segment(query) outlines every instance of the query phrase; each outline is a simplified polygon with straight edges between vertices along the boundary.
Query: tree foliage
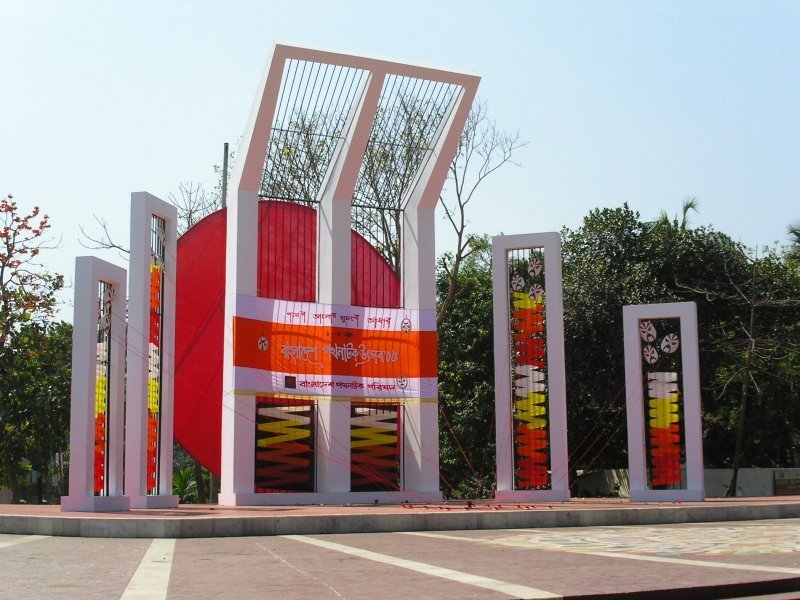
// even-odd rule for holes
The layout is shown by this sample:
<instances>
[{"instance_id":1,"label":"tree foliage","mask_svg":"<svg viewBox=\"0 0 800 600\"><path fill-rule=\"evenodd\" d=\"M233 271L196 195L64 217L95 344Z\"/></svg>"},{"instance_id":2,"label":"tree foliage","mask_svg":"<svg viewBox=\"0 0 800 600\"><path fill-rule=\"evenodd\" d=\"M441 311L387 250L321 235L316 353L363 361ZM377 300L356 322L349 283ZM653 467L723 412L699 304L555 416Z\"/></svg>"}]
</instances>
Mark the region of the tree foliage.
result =
<instances>
[{"instance_id":1,"label":"tree foliage","mask_svg":"<svg viewBox=\"0 0 800 600\"><path fill-rule=\"evenodd\" d=\"M506 165L519 165L514 160L514 153L528 143L520 138L520 133L500 130L495 121L488 116L487 104L477 100L469 114L454 157L449 168L449 180L439 200L448 222L456 235L455 251L442 255L438 265L449 278L447 288L439 303L437 314L437 326L441 326L454 301L455 296L462 291L459 275L461 265L472 253L484 251L486 241L483 236L468 232L469 225L468 208L484 181Z\"/></svg>"},{"instance_id":2,"label":"tree foliage","mask_svg":"<svg viewBox=\"0 0 800 600\"><path fill-rule=\"evenodd\" d=\"M66 432L68 428L69 368L71 341L71 327L65 323L53 324L51 320L56 303L55 293L63 286L63 277L43 272L37 262L41 251L53 247L45 236L50 226L47 215L42 215L38 206L25 213L10 195L0 201L0 471L11 488L15 502L20 496L19 476L25 459L39 473L38 491L41 498L43 477L48 474L54 454L66 450Z\"/></svg>"},{"instance_id":3,"label":"tree foliage","mask_svg":"<svg viewBox=\"0 0 800 600\"><path fill-rule=\"evenodd\" d=\"M623 466L627 463L622 335L622 306L629 304L694 300L698 306L705 461L707 467L727 467L734 464L737 431L741 428L745 450L742 465L772 466L790 464L797 449L800 414L795 408L797 393L797 352L791 349L798 334L798 315L791 299L800 298L798 275L784 255L773 250L756 261L746 249L724 234L707 227L689 228L686 217L691 206L684 204L683 219L670 219L664 214L654 222L645 222L628 207L593 210L576 231L564 230L564 269L565 325L571 463L574 468ZM742 378L746 379L754 410L744 429L742 414ZM751 328L749 319L754 297L762 318ZM750 367L743 368L755 339L758 352L752 353ZM757 261L761 275L756 283L751 275Z\"/></svg>"},{"instance_id":4,"label":"tree foliage","mask_svg":"<svg viewBox=\"0 0 800 600\"><path fill-rule=\"evenodd\" d=\"M64 322L39 322L32 320L21 325L11 338L0 359L0 377L2 381L0 392L0 421L2 428L0 439L0 452L5 468L5 477L17 501L24 489L19 480L27 463L35 474L35 500L40 503L44 500L49 477L54 474L58 482L56 489L50 490L52 497L66 492L66 473L58 458L67 452L69 443L69 423L72 325Z\"/></svg>"},{"instance_id":5,"label":"tree foliage","mask_svg":"<svg viewBox=\"0 0 800 600\"><path fill-rule=\"evenodd\" d=\"M495 471L494 391L491 259L491 251L488 238L482 237L475 240L476 251L465 259L457 276L459 292L452 297L450 309L439 328L440 463L443 490L451 497L485 497L493 491ZM437 290L440 303L444 301L450 287L450 274L444 266L451 256L442 256L437 271Z\"/></svg>"},{"instance_id":6,"label":"tree foliage","mask_svg":"<svg viewBox=\"0 0 800 600\"><path fill-rule=\"evenodd\" d=\"M727 305L730 309L711 323L707 333L709 346L715 347L724 359L717 370L710 389L712 400L719 402L730 425L735 421L736 441L730 463L733 470L728 495L736 495L738 471L744 459L746 435L750 431L748 454L758 456L760 461L771 460L770 466L779 466L791 460L797 440L800 412L795 409L796 402L785 403L786 398L796 397L799 380L796 375L798 344L797 337L800 320L800 276L787 257L770 248L760 255L739 248L719 271L717 284L710 289L700 284L682 286L714 303ZM727 399L738 396L738 405L731 406Z\"/></svg>"},{"instance_id":7,"label":"tree foliage","mask_svg":"<svg viewBox=\"0 0 800 600\"><path fill-rule=\"evenodd\" d=\"M47 318L52 316L56 301L55 294L63 285L63 277L40 271L37 259L41 251L52 247L44 234L50 227L48 215L42 215L37 205L28 213L21 212L11 194L0 200L0 345L5 346L19 325L27 320Z\"/></svg>"},{"instance_id":8,"label":"tree foliage","mask_svg":"<svg viewBox=\"0 0 800 600\"><path fill-rule=\"evenodd\" d=\"M788 255L772 250L756 258L745 248L711 227L690 227L687 214L698 207L695 201L686 201L682 213L672 219L665 214L648 223L627 206L592 210L578 229L562 231L569 447L571 469L627 466L627 454L622 309L627 304L692 301L698 304L704 449L706 467L730 467L734 462L739 432L741 466L792 466L800 463L800 353L796 342L800 337L800 270ZM485 495L493 486L495 458L491 272L487 238L481 238L482 246L465 260L451 309L439 329L440 449L443 487L450 496L475 497ZM440 304L448 293L450 275L445 266L452 256L442 256L437 269L437 290ZM754 307L758 318L750 328L750 313ZM743 416L742 389L748 396Z\"/></svg>"},{"instance_id":9,"label":"tree foliage","mask_svg":"<svg viewBox=\"0 0 800 600\"><path fill-rule=\"evenodd\" d=\"M794 262L796 267L800 267L800 223L796 223L788 226L788 232L791 244L787 251L788 258Z\"/></svg>"}]
</instances>

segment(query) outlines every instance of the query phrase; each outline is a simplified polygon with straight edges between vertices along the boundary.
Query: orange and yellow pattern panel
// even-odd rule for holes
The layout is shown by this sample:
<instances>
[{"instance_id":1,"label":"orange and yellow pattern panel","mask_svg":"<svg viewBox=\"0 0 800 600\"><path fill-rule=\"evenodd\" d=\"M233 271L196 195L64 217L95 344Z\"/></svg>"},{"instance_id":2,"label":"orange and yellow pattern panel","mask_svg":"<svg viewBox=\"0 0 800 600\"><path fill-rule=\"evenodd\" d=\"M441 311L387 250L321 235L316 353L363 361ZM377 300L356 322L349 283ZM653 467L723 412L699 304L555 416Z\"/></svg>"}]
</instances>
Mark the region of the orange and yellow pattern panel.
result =
<instances>
[{"instance_id":1,"label":"orange and yellow pattern panel","mask_svg":"<svg viewBox=\"0 0 800 600\"><path fill-rule=\"evenodd\" d=\"M301 398L266 396L257 396L256 401L256 444L254 489L256 493L295 492L314 492L314 438L315 404L313 400Z\"/></svg>"},{"instance_id":2,"label":"orange and yellow pattern panel","mask_svg":"<svg viewBox=\"0 0 800 600\"><path fill-rule=\"evenodd\" d=\"M547 375L546 331L546 302L544 284L544 264L542 249L511 250L508 255L508 267L510 282L510 327L512 340L512 374L515 462L515 489L535 489L550 486L548 440L549 433Z\"/></svg>"},{"instance_id":3,"label":"orange and yellow pattern panel","mask_svg":"<svg viewBox=\"0 0 800 600\"><path fill-rule=\"evenodd\" d=\"M153 214L151 224L151 255L150 276L148 366L147 399L147 426L146 489L148 494L158 494L159 484L160 425L161 421L162 363L163 294L165 271L165 250L166 222Z\"/></svg>"},{"instance_id":4,"label":"orange and yellow pattern panel","mask_svg":"<svg viewBox=\"0 0 800 600\"><path fill-rule=\"evenodd\" d=\"M147 436L146 489L149 494L157 493L158 479L159 424L160 412L160 374L161 327L163 270L158 264L151 264L150 293L149 360L147 398Z\"/></svg>"},{"instance_id":5,"label":"orange and yellow pattern panel","mask_svg":"<svg viewBox=\"0 0 800 600\"><path fill-rule=\"evenodd\" d=\"M680 385L681 359L679 351L680 341L678 333L679 319L663 319L659 320L640 320L639 325L643 373L642 378L646 395L647 464L649 473L649 484L652 489L679 488L683 487L681 468L684 452L682 444L682 418Z\"/></svg>"},{"instance_id":6,"label":"orange and yellow pattern panel","mask_svg":"<svg viewBox=\"0 0 800 600\"><path fill-rule=\"evenodd\" d=\"M369 402L352 402L351 407L351 491L391 491L400 489L400 420L401 411L399 403Z\"/></svg>"},{"instance_id":7,"label":"orange and yellow pattern panel","mask_svg":"<svg viewBox=\"0 0 800 600\"><path fill-rule=\"evenodd\" d=\"M107 467L109 436L110 356L112 302L114 295L114 286L102 280L99 285L97 335L96 373L95 386L93 482L94 495L102 496L108 494Z\"/></svg>"}]
</instances>

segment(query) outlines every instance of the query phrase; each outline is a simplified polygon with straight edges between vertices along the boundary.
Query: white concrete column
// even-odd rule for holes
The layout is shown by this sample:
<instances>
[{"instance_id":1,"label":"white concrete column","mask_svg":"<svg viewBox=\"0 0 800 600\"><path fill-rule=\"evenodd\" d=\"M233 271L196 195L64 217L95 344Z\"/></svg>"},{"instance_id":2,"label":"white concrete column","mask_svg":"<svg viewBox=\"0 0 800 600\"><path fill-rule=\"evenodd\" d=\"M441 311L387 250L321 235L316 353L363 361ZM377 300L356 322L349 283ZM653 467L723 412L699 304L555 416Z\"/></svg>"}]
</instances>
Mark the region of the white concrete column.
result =
<instances>
[{"instance_id":1,"label":"white concrete column","mask_svg":"<svg viewBox=\"0 0 800 600\"><path fill-rule=\"evenodd\" d=\"M432 145L408 192L403 206L402 261L403 308L436 311L435 252L435 209L477 89L478 78L474 77L470 83L464 85L453 97L432 140ZM439 463L438 400L438 396L404 404L403 463L403 485L405 490L439 493Z\"/></svg>"},{"instance_id":2,"label":"white concrete column","mask_svg":"<svg viewBox=\"0 0 800 600\"><path fill-rule=\"evenodd\" d=\"M222 432L221 463L221 491L218 502L222 505L236 505L238 495L247 503L246 496L254 494L255 410L255 396L235 393L233 374L233 320L236 313L236 294L256 296L258 237L258 193L239 191L227 209L226 278L225 317L223 363Z\"/></svg>"},{"instance_id":3,"label":"white concrete column","mask_svg":"<svg viewBox=\"0 0 800 600\"><path fill-rule=\"evenodd\" d=\"M497 236L492 238L493 325L495 387L496 451L496 488L499 493L514 490L514 474L513 470L514 460L512 393L511 386L511 361L509 333L510 311L508 293L508 262L506 245Z\"/></svg>"},{"instance_id":4,"label":"white concrete column","mask_svg":"<svg viewBox=\"0 0 800 600\"><path fill-rule=\"evenodd\" d=\"M439 483L439 454L438 403L436 399L424 399L418 402L406 402L403 406L404 413L403 438L403 489L418 492L438 492L440 488Z\"/></svg>"},{"instance_id":5,"label":"white concrete column","mask_svg":"<svg viewBox=\"0 0 800 600\"><path fill-rule=\"evenodd\" d=\"M319 196L317 254L317 301L326 304L351 305L351 202L379 99L385 75L373 72L366 79L357 102L354 103L345 125L343 138L338 144L321 187ZM320 397L317 402L318 409L316 457L317 473L317 492L350 492L350 400L345 397Z\"/></svg>"},{"instance_id":6,"label":"white concrete column","mask_svg":"<svg viewBox=\"0 0 800 600\"><path fill-rule=\"evenodd\" d=\"M286 59L286 47L275 46L264 70L244 132L232 175L229 188L232 192L227 208L226 243L226 264L221 443L221 491L218 498L220 505L234 505L251 502L254 494L255 397L235 393L233 375L233 321L236 314L236 294L257 296L257 289L259 192L270 133Z\"/></svg>"},{"instance_id":7,"label":"white concrete column","mask_svg":"<svg viewBox=\"0 0 800 600\"><path fill-rule=\"evenodd\" d=\"M94 257L76 257L73 330L70 429L70 462L69 495L61 498L61 511L123 511L129 509L129 501L123 494L124 379L125 373L126 272L122 268ZM97 368L99 303L98 290L101 280L113 287L110 316L110 335L107 409L108 414L107 496L94 496L95 407L97 390Z\"/></svg>"},{"instance_id":8,"label":"white concrete column","mask_svg":"<svg viewBox=\"0 0 800 600\"><path fill-rule=\"evenodd\" d=\"M692 302L623 306L623 325L625 358L628 447L631 501L701 501L705 499L703 460L699 357L696 304ZM642 368L642 350L639 326L641 320L658 320L662 319L680 319L680 343L682 373L678 374L679 392L683 399L683 438L686 460L686 489L674 489L656 490L650 489L647 474L647 415L644 407L647 401Z\"/></svg>"},{"instance_id":9,"label":"white concrete column","mask_svg":"<svg viewBox=\"0 0 800 600\"><path fill-rule=\"evenodd\" d=\"M435 207L417 206L415 210L408 207L404 212L402 241L403 239L402 258L403 307L410 309L436 311L435 259ZM403 448L403 485L405 490L436 493L439 489L439 443L438 420L438 398L428 398L418 402L408 402L404 404Z\"/></svg>"},{"instance_id":10,"label":"white concrete column","mask_svg":"<svg viewBox=\"0 0 800 600\"><path fill-rule=\"evenodd\" d=\"M315 446L317 471L316 476L317 492L350 492L350 401L346 398L319 397L317 401L317 425Z\"/></svg>"},{"instance_id":11,"label":"white concrete column","mask_svg":"<svg viewBox=\"0 0 800 600\"><path fill-rule=\"evenodd\" d=\"M177 225L177 212L175 207L146 192L138 192L131 194L130 272L130 297L129 304L126 423L126 463L125 490L132 508L163 508L178 507L178 497L172 494L173 431L174 411L173 385L174 375L174 335ZM161 294L162 323L157 354L161 363L160 367L159 412L160 416L158 489L156 494L148 495L147 484L149 365L151 353L150 333L152 250L152 220L154 216L164 220L165 224L163 279Z\"/></svg>"},{"instance_id":12,"label":"white concrete column","mask_svg":"<svg viewBox=\"0 0 800 600\"><path fill-rule=\"evenodd\" d=\"M565 501L569 498L565 360L564 352L562 274L560 233L554 232L492 237L493 313L495 368L496 443L497 453L497 486L496 499L503 501ZM544 256L544 274L547 372L546 376L550 489L515 490L514 463L514 391L512 383L512 347L511 343L508 250L542 249Z\"/></svg>"}]
</instances>

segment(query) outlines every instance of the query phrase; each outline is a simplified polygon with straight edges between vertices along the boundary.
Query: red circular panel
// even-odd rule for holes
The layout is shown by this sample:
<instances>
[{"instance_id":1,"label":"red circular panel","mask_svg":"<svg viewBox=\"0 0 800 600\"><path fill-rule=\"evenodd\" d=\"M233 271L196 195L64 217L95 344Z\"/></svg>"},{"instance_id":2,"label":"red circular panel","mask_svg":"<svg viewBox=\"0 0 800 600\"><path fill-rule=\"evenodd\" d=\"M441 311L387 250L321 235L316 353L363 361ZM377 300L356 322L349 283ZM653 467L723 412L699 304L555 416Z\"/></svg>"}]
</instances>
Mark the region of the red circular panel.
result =
<instances>
[{"instance_id":1,"label":"red circular panel","mask_svg":"<svg viewBox=\"0 0 800 600\"><path fill-rule=\"evenodd\" d=\"M220 469L225 263L226 210L222 209L210 215L189 229L178 241L177 253L175 347L175 404L174 437L187 451L212 473L219 475ZM259 225L258 296L310 302L316 298L316 242L317 210L297 204L261 201L259 205ZM354 305L395 307L399 305L400 287L395 272L373 247L359 234L352 232L351 249L351 297Z\"/></svg>"}]
</instances>

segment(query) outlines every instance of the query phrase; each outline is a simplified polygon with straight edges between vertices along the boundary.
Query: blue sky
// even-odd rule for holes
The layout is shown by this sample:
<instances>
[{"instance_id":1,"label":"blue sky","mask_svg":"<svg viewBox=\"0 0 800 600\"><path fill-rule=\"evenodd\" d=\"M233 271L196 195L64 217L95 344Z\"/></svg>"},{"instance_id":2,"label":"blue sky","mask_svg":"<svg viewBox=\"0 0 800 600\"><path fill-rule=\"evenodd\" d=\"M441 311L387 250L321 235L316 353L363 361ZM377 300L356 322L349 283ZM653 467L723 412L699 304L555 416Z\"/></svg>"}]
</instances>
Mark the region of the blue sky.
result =
<instances>
[{"instance_id":1,"label":"blue sky","mask_svg":"<svg viewBox=\"0 0 800 600\"><path fill-rule=\"evenodd\" d=\"M47 257L47 268L71 277L74 256L90 253L77 244L79 223L92 224L92 214L106 218L118 239L127 240L130 192L145 190L164 198L186 180L214 185L212 165L220 163L224 141L235 143L241 134L271 45L276 41L387 57L476 72L483 77L479 94L502 129L517 130L531 143L515 155L522 167L508 167L486 183L471 212L472 231L489 234L546 231L577 226L591 208L629 204L646 218L679 211L682 199L694 194L701 204L691 223L708 224L751 246L786 241L786 225L800 220L800 2L605 2L337 1L116 2L0 0L0 194L13 193L23 206L39 205L51 215L54 233L62 238L62 250ZM449 248L446 222L440 221L439 252Z\"/></svg>"}]
</instances>

